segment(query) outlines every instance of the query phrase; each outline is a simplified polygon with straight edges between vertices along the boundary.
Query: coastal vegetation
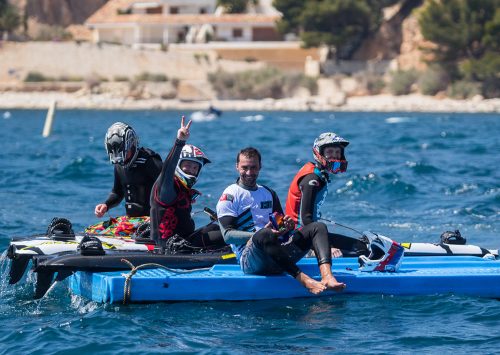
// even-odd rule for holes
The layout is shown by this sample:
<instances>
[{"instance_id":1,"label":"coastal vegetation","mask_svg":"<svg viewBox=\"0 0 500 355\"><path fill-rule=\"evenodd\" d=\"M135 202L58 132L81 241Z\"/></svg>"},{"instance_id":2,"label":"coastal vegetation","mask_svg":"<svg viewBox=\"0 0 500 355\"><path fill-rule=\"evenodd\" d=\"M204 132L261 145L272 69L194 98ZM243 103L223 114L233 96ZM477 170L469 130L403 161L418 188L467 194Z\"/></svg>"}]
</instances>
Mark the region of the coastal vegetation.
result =
<instances>
[{"instance_id":1,"label":"coastal vegetation","mask_svg":"<svg viewBox=\"0 0 500 355\"><path fill-rule=\"evenodd\" d=\"M365 0L354 1L344 0L307 1L287 0L274 0L273 4L283 15L277 26L281 33L294 33L300 37L305 47L316 47L322 45L329 46L336 59L350 59L363 40L376 30L382 22L382 9L397 2L396 0L375 1Z\"/></svg>"},{"instance_id":2,"label":"coastal vegetation","mask_svg":"<svg viewBox=\"0 0 500 355\"><path fill-rule=\"evenodd\" d=\"M462 82L459 86L469 82L471 87L479 85L483 96L488 97L500 97L500 0L483 0L479 1L467 0L451 0L445 1L429 0L419 14L419 22L423 36L436 45L426 50L433 55L431 61L447 73L452 82Z\"/></svg>"},{"instance_id":3,"label":"coastal vegetation","mask_svg":"<svg viewBox=\"0 0 500 355\"><path fill-rule=\"evenodd\" d=\"M5 37L9 35L13 31L20 26L21 22L21 17L17 8L11 4L6 0L0 0L0 34Z\"/></svg>"},{"instance_id":4,"label":"coastal vegetation","mask_svg":"<svg viewBox=\"0 0 500 355\"><path fill-rule=\"evenodd\" d=\"M69 89L83 93L108 93L141 99L147 96L179 99L183 101L211 99L238 100L269 98L315 100L342 105L348 98L382 94L396 95L421 94L441 98L472 99L478 100L500 97L500 0L377 0L273 0L274 7L283 14L276 25L284 39L291 39L294 45L293 51L272 51L251 42L240 51L208 45L189 51L178 46L154 43L144 48L133 45L94 43L77 40L67 25L56 23L38 23L30 33L25 27L32 25L19 2L0 0L0 34L13 40L2 45L4 63L9 59L3 78L3 90L32 92L44 87ZM257 0L216 0L229 13L243 13L256 8ZM111 65L109 70L102 69L120 57L131 59L130 65ZM43 59L56 55L63 65L54 67L50 61Z\"/></svg>"},{"instance_id":5,"label":"coastal vegetation","mask_svg":"<svg viewBox=\"0 0 500 355\"><path fill-rule=\"evenodd\" d=\"M295 0L274 0L273 4L284 15L277 25L281 33L293 33L301 39L305 47L327 46L330 51L330 57L336 60L350 60L365 39L369 39L380 26L383 18L383 9L388 6L397 4L408 12L414 11L418 18L418 23L423 37L430 42L429 46L422 49L430 54L426 62L429 69L418 74L414 69L393 71L389 90L397 96L416 91L417 74L419 76L418 89L422 94L433 95L439 92L461 92L458 96L468 96L480 88L478 93L487 98L500 97L500 0L451 0L447 1L435 0L372 1L326 0L299 1Z\"/></svg>"},{"instance_id":6,"label":"coastal vegetation","mask_svg":"<svg viewBox=\"0 0 500 355\"><path fill-rule=\"evenodd\" d=\"M285 73L275 68L269 67L257 70L251 70L238 73L230 73L220 70L208 76L209 81L220 99L257 99L272 98L276 99L293 96L294 92L300 88L306 88L311 94L315 94L317 90L317 86L316 81L301 74L293 73Z\"/></svg>"},{"instance_id":7,"label":"coastal vegetation","mask_svg":"<svg viewBox=\"0 0 500 355\"><path fill-rule=\"evenodd\" d=\"M246 10L250 2L251 3L255 4L259 1L255 0L217 0L217 5L222 6L224 7L227 13L244 13Z\"/></svg>"}]
</instances>

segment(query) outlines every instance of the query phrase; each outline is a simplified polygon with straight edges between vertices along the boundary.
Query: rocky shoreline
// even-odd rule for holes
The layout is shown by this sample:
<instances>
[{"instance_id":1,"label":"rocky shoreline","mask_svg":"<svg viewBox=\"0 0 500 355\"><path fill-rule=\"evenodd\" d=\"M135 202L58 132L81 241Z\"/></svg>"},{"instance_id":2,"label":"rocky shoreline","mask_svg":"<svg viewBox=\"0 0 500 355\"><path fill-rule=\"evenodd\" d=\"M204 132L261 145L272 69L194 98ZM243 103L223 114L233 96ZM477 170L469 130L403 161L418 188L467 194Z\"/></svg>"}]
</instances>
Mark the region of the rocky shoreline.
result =
<instances>
[{"instance_id":1,"label":"rocky shoreline","mask_svg":"<svg viewBox=\"0 0 500 355\"><path fill-rule=\"evenodd\" d=\"M416 94L402 96L382 95L349 97L341 102L336 102L326 97L319 97L251 100L217 100L195 101L183 101L176 99L136 99L107 94L95 94L79 95L75 93L51 92L7 92L0 93L0 109L4 110L15 109L47 109L53 101L56 101L58 109L94 109L117 110L205 110L211 105L223 111L227 110L246 111L343 111L378 112L469 112L500 113L500 99L484 99L478 96L468 100L458 100L446 98L441 99L433 97Z\"/></svg>"}]
</instances>

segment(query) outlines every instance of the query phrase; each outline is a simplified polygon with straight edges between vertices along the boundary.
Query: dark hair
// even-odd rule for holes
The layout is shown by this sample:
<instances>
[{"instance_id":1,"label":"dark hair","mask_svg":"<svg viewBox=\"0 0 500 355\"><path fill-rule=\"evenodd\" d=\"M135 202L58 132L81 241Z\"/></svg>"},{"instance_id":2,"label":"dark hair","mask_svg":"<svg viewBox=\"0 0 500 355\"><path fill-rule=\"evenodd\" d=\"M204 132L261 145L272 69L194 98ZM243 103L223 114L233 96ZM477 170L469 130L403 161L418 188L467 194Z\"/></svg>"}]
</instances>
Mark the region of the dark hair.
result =
<instances>
[{"instance_id":1,"label":"dark hair","mask_svg":"<svg viewBox=\"0 0 500 355\"><path fill-rule=\"evenodd\" d=\"M259 151L256 148L252 147L246 147L238 152L236 160L237 164L239 163L240 159L240 155L243 155L247 157L248 158L258 157L259 165L261 165L261 155Z\"/></svg>"}]
</instances>

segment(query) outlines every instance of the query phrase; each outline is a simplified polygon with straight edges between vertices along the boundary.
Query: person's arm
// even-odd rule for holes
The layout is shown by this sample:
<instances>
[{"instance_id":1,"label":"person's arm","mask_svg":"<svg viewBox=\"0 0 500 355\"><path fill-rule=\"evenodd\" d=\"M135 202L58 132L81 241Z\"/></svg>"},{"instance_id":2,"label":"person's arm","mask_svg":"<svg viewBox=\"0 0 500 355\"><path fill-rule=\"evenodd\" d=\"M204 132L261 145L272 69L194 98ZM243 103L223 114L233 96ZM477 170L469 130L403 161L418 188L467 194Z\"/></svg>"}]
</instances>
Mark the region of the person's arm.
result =
<instances>
[{"instance_id":1,"label":"person's arm","mask_svg":"<svg viewBox=\"0 0 500 355\"><path fill-rule=\"evenodd\" d=\"M228 244L232 244L239 245L246 244L247 241L253 236L254 232L249 232L237 230L236 227L237 218L232 216L223 216L218 219L220 228L225 242Z\"/></svg>"},{"instance_id":2,"label":"person's arm","mask_svg":"<svg viewBox=\"0 0 500 355\"><path fill-rule=\"evenodd\" d=\"M302 192L299 215L300 217L299 219L304 226L311 223L315 221L316 216L315 214L315 210L317 206L315 206L316 202L317 195L321 190L324 183L320 181L319 177L314 174L309 174L302 178L299 184L299 187Z\"/></svg>"},{"instance_id":3,"label":"person's arm","mask_svg":"<svg viewBox=\"0 0 500 355\"><path fill-rule=\"evenodd\" d=\"M240 245L244 244L253 236L254 232L244 231L238 229L242 227L238 223L238 219L239 215L238 210L238 202L234 196L230 193L229 186L223 193L217 204L216 210L219 224L224 240L227 244L231 244ZM248 219L246 224L250 224L252 216L251 211L246 211Z\"/></svg>"},{"instance_id":4,"label":"person's arm","mask_svg":"<svg viewBox=\"0 0 500 355\"><path fill-rule=\"evenodd\" d=\"M119 174L117 170L117 167L115 165L114 172L114 184L112 190L104 203L107 207L108 210L118 205L122 200L124 196L123 186L122 185Z\"/></svg>"},{"instance_id":5,"label":"person's arm","mask_svg":"<svg viewBox=\"0 0 500 355\"><path fill-rule=\"evenodd\" d=\"M158 154L155 153L149 157L146 162L145 166L145 170L147 175L151 180L155 181L159 175L162 169L163 165L161 158Z\"/></svg>"},{"instance_id":6,"label":"person's arm","mask_svg":"<svg viewBox=\"0 0 500 355\"><path fill-rule=\"evenodd\" d=\"M156 193L161 202L167 204L175 200L177 193L174 182L175 171L180 155L182 148L185 144L185 142L178 139L176 139L173 146L163 164L160 175L159 175L156 183L157 189Z\"/></svg>"},{"instance_id":7,"label":"person's arm","mask_svg":"<svg viewBox=\"0 0 500 355\"><path fill-rule=\"evenodd\" d=\"M181 151L187 140L190 134L189 130L192 123L191 119L185 126L184 122L185 118L182 115L181 122L181 127L179 128L175 142L163 164L162 170L156 183L157 189L156 193L161 202L167 204L175 200L177 193L174 182L175 170L179 160Z\"/></svg>"}]
</instances>

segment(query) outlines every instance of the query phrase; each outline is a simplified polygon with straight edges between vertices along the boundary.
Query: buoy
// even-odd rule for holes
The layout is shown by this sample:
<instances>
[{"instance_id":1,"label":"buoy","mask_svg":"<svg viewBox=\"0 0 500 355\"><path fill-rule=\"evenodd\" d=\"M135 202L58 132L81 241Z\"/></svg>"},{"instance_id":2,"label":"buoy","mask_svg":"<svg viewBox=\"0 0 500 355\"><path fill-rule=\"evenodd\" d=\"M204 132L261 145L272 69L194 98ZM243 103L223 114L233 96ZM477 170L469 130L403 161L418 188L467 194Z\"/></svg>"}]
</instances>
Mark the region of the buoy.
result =
<instances>
[{"instance_id":1,"label":"buoy","mask_svg":"<svg viewBox=\"0 0 500 355\"><path fill-rule=\"evenodd\" d=\"M42 136L46 138L50 136L52 128L53 121L56 105L56 100L53 100L50 105L47 114L43 130Z\"/></svg>"}]
</instances>

